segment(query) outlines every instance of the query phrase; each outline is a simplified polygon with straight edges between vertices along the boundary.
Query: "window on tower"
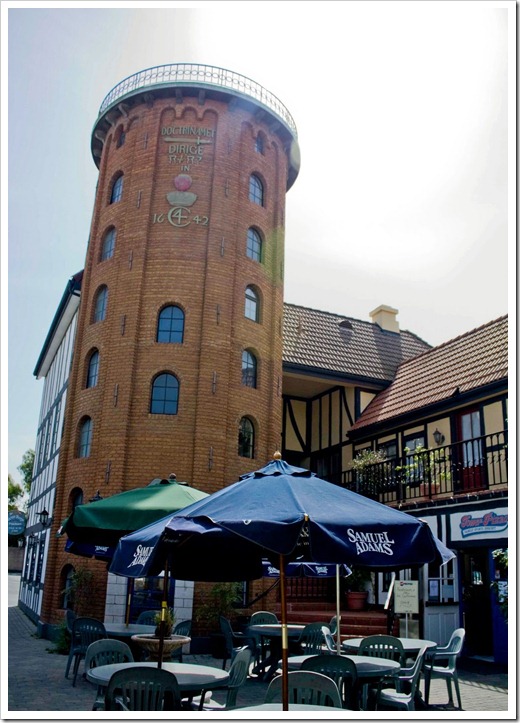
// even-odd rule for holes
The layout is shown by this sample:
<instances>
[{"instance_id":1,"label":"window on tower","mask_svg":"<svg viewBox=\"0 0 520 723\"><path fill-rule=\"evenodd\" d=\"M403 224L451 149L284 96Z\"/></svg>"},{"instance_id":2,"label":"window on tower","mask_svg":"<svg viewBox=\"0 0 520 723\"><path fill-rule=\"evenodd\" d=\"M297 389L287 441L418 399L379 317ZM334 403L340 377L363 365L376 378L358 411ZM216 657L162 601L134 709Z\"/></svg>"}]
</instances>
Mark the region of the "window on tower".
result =
<instances>
[{"instance_id":1,"label":"window on tower","mask_svg":"<svg viewBox=\"0 0 520 723\"><path fill-rule=\"evenodd\" d=\"M108 295L108 290L106 286L102 286L98 291L96 295L95 300L93 318L93 323L99 322L104 320L106 315Z\"/></svg>"},{"instance_id":2,"label":"window on tower","mask_svg":"<svg viewBox=\"0 0 520 723\"><path fill-rule=\"evenodd\" d=\"M262 182L258 176L254 174L250 175L249 188L249 200L261 206L264 206L264 187Z\"/></svg>"},{"instance_id":3,"label":"window on tower","mask_svg":"<svg viewBox=\"0 0 520 723\"><path fill-rule=\"evenodd\" d=\"M177 306L167 306L160 311L158 319L156 341L163 343L176 343L183 344L184 322L184 313L182 309Z\"/></svg>"},{"instance_id":4,"label":"window on tower","mask_svg":"<svg viewBox=\"0 0 520 723\"><path fill-rule=\"evenodd\" d=\"M262 252L262 239L258 231L253 228L249 228L247 234L247 238L246 253L248 257L256 261L261 262Z\"/></svg>"},{"instance_id":5,"label":"window on tower","mask_svg":"<svg viewBox=\"0 0 520 723\"><path fill-rule=\"evenodd\" d=\"M113 226L107 230L104 237L101 250L100 261L103 261L112 258L114 252L116 237L116 230Z\"/></svg>"},{"instance_id":6,"label":"window on tower","mask_svg":"<svg viewBox=\"0 0 520 723\"><path fill-rule=\"evenodd\" d=\"M90 456L91 448L93 424L91 417L84 417L81 421L79 427L79 432L77 454L78 458L85 458Z\"/></svg>"},{"instance_id":7,"label":"window on tower","mask_svg":"<svg viewBox=\"0 0 520 723\"><path fill-rule=\"evenodd\" d=\"M254 430L254 426L251 420L247 417L243 417L240 422L238 437L238 455L242 457L253 459L254 457L255 434Z\"/></svg>"},{"instance_id":8,"label":"window on tower","mask_svg":"<svg viewBox=\"0 0 520 723\"><path fill-rule=\"evenodd\" d=\"M86 384L86 388L91 388L97 386L98 381L99 363L99 353L97 349L92 351L89 358L88 364Z\"/></svg>"},{"instance_id":9,"label":"window on tower","mask_svg":"<svg viewBox=\"0 0 520 723\"><path fill-rule=\"evenodd\" d=\"M256 389L257 383L257 360L254 354L247 350L242 351L242 384Z\"/></svg>"},{"instance_id":10,"label":"window on tower","mask_svg":"<svg viewBox=\"0 0 520 723\"><path fill-rule=\"evenodd\" d=\"M155 414L162 414L173 415L177 414L178 409L179 387L179 381L173 374L164 372L158 375L153 381L152 385L150 409L150 413Z\"/></svg>"},{"instance_id":11,"label":"window on tower","mask_svg":"<svg viewBox=\"0 0 520 723\"><path fill-rule=\"evenodd\" d=\"M258 133L256 137L255 144L255 151L263 155L264 153L264 139L262 134Z\"/></svg>"},{"instance_id":12,"label":"window on tower","mask_svg":"<svg viewBox=\"0 0 520 723\"><path fill-rule=\"evenodd\" d=\"M110 204L112 204L120 201L122 196L123 188L123 174L120 174L114 181L112 187L110 198Z\"/></svg>"},{"instance_id":13,"label":"window on tower","mask_svg":"<svg viewBox=\"0 0 520 723\"><path fill-rule=\"evenodd\" d=\"M245 317L254 321L257 322L259 321L259 301L258 294L252 286L247 286L245 293Z\"/></svg>"}]
</instances>

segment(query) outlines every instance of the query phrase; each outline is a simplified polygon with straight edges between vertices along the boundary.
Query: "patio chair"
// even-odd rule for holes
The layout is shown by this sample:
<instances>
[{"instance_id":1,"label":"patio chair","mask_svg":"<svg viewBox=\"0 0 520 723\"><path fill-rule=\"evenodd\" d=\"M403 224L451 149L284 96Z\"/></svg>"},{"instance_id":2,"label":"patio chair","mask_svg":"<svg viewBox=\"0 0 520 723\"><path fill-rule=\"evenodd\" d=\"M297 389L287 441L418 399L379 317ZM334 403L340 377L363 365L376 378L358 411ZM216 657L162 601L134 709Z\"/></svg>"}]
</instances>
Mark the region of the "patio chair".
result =
<instances>
[{"instance_id":1,"label":"patio chair","mask_svg":"<svg viewBox=\"0 0 520 723\"><path fill-rule=\"evenodd\" d=\"M424 666L425 688L425 703L428 704L429 698L431 678L444 678L446 681L449 699L449 704L453 706L453 701L451 681L453 680L455 687L459 709L462 710L462 706L461 699L458 676L456 668L457 658L461 651L463 646L465 634L464 628L459 628L453 632L448 643L445 647L438 647L434 650L428 652Z\"/></svg>"},{"instance_id":2,"label":"patio chair","mask_svg":"<svg viewBox=\"0 0 520 723\"><path fill-rule=\"evenodd\" d=\"M105 711L142 711L146 710L161 711L181 710L181 695L177 680L174 674L159 668L134 665L134 666L118 671L112 675L105 692Z\"/></svg>"},{"instance_id":3,"label":"patio chair","mask_svg":"<svg viewBox=\"0 0 520 723\"><path fill-rule=\"evenodd\" d=\"M81 660L85 658L86 652L90 644L98 640L108 638L104 624L100 621L96 619L87 617L77 617L72 624L72 638L74 642L74 646L72 653L74 658L73 673L73 680L72 685L75 686Z\"/></svg>"},{"instance_id":4,"label":"patio chair","mask_svg":"<svg viewBox=\"0 0 520 723\"><path fill-rule=\"evenodd\" d=\"M304 627L297 641L297 642L302 654L313 655L321 654L327 650L326 635L330 635L330 630L324 623L310 623Z\"/></svg>"},{"instance_id":5,"label":"patio chair","mask_svg":"<svg viewBox=\"0 0 520 723\"><path fill-rule=\"evenodd\" d=\"M342 708L341 695L335 682L329 677L317 672L301 671L289 671L288 676L289 704L296 703ZM282 676L280 675L272 680L266 692L265 703L282 702Z\"/></svg>"},{"instance_id":6,"label":"patio chair","mask_svg":"<svg viewBox=\"0 0 520 723\"><path fill-rule=\"evenodd\" d=\"M402 667L406 662L406 654L400 640L393 636L380 634L364 637L359 647L358 654L375 657L390 659L398 661Z\"/></svg>"},{"instance_id":7,"label":"patio chair","mask_svg":"<svg viewBox=\"0 0 520 723\"><path fill-rule=\"evenodd\" d=\"M338 631L337 618L335 614L330 620L328 624L328 627L331 635L334 637Z\"/></svg>"},{"instance_id":8,"label":"patio chair","mask_svg":"<svg viewBox=\"0 0 520 723\"><path fill-rule=\"evenodd\" d=\"M377 710L382 703L385 707L415 711L415 696L420 680L425 655L427 648L423 647L419 652L413 664L410 668L401 668L399 674L391 678L387 677L382 678L378 685L375 702L375 710ZM382 687L389 684L395 684L395 689ZM404 693L405 687L409 689Z\"/></svg>"},{"instance_id":9,"label":"patio chair","mask_svg":"<svg viewBox=\"0 0 520 723\"><path fill-rule=\"evenodd\" d=\"M300 667L300 671L312 671L320 673L329 677L335 682L341 695L343 708L351 710L359 710L358 693L359 695L357 670L354 662L349 658L336 655L325 654L311 657L305 660Z\"/></svg>"},{"instance_id":10,"label":"patio chair","mask_svg":"<svg viewBox=\"0 0 520 723\"><path fill-rule=\"evenodd\" d=\"M186 620L178 623L175 626L172 633L174 635L180 635L188 637L191 637L192 624L192 620ZM181 646L172 650L171 659L172 661L175 660L182 662L183 658L183 646Z\"/></svg>"},{"instance_id":11,"label":"patio chair","mask_svg":"<svg viewBox=\"0 0 520 723\"><path fill-rule=\"evenodd\" d=\"M242 647L247 646L254 653L256 645L254 640L252 637L244 635L244 633L234 631L229 620L223 616L219 616L219 622L221 631L224 637L225 649L225 656L223 662L222 669L225 670L227 660L230 659L232 663L238 650Z\"/></svg>"},{"instance_id":12,"label":"patio chair","mask_svg":"<svg viewBox=\"0 0 520 723\"><path fill-rule=\"evenodd\" d=\"M149 625L157 625L156 619L158 614L160 614L160 610L147 610L141 612L136 620L136 624Z\"/></svg>"},{"instance_id":13,"label":"patio chair","mask_svg":"<svg viewBox=\"0 0 520 723\"><path fill-rule=\"evenodd\" d=\"M255 667L259 672L263 671L265 661L269 647L269 642L259 634L254 632L247 633L255 642L255 646L254 657ZM249 625L278 624L279 621L275 613L267 611L256 611L250 616Z\"/></svg>"},{"instance_id":14,"label":"patio chair","mask_svg":"<svg viewBox=\"0 0 520 723\"><path fill-rule=\"evenodd\" d=\"M243 647L237 651L229 670L229 682L224 686L220 687L214 692L227 691L226 699L224 705L213 699L205 701L205 697L208 691L202 690L201 696L193 699L191 706L191 710L219 710L235 708L239 689L243 686L247 678L252 658L252 652L249 647Z\"/></svg>"},{"instance_id":15,"label":"patio chair","mask_svg":"<svg viewBox=\"0 0 520 723\"><path fill-rule=\"evenodd\" d=\"M133 662L134 658L131 650L127 643L113 639L100 639L90 644L86 651L85 660L85 671L98 666L118 663ZM92 710L104 710L104 699L105 687L100 685L97 687L97 696L92 708Z\"/></svg>"}]
</instances>

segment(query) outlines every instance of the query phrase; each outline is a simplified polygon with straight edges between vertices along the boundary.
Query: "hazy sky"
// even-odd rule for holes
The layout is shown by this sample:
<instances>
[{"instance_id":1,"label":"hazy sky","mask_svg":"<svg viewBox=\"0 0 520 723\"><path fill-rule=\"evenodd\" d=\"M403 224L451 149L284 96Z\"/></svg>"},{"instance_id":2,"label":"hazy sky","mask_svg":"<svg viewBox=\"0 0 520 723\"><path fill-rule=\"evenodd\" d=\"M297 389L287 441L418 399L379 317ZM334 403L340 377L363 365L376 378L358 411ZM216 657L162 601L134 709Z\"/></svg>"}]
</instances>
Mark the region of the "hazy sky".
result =
<instances>
[{"instance_id":1,"label":"hazy sky","mask_svg":"<svg viewBox=\"0 0 520 723\"><path fill-rule=\"evenodd\" d=\"M69 277L84 266L97 174L90 152L90 134L104 96L123 78L154 65L189 62L220 66L248 76L279 97L297 122L302 161L300 174L286 202L285 301L368 320L370 311L382 303L398 308L400 325L436 345L508 312L508 219L510 239L515 227L515 2L342 2L294 2L124 3L42 3L2 2L2 350L2 400L8 387L8 431L2 423L2 471L20 479L17 468L25 451L35 445L43 383L33 378L34 367ZM8 336L5 322L8 301Z\"/></svg>"}]
</instances>

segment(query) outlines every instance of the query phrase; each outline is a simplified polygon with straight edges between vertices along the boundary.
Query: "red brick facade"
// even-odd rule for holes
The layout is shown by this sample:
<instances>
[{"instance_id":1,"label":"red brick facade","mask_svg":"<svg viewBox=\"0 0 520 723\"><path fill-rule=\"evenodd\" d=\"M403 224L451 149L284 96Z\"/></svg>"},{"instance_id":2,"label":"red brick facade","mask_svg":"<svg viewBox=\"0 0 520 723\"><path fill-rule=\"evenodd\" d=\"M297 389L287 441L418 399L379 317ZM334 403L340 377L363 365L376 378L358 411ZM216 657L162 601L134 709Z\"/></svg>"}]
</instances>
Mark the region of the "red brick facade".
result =
<instances>
[{"instance_id":1,"label":"red brick facade","mask_svg":"<svg viewBox=\"0 0 520 723\"><path fill-rule=\"evenodd\" d=\"M190 97L185 89L181 100L172 89L171 97L139 99L107 114L111 126L107 133L94 130L103 141L98 185L85 266L73 363L71 370L57 484L54 519L57 526L71 511L73 489L81 488L85 502L99 490L103 498L172 473L209 494L236 480L240 474L264 465L280 445L281 409L284 209L289 167L287 132L272 130L273 116L254 115L252 107L231 106L216 94L211 98ZM63 566L71 563L71 556L63 551L63 538L53 538L50 546L41 619L49 624L62 619ZM150 414L151 387L155 376L166 371L179 381L178 414ZM183 344L156 342L159 311L166 305L180 306L185 315ZM104 619L106 568L100 561L84 561L95 573L97 591L90 614ZM255 427L255 459L238 456L239 420L248 415ZM257 389L242 384L241 358L243 349L252 350L258 361ZM90 456L78 457L79 429L83 418L91 417L93 428ZM246 255L247 230L254 226L264 240L261 264ZM253 286L260 298L260 323L244 317L246 286ZM249 180L253 172L261 179L265 191L263 207L249 200ZM100 353L98 385L86 389L88 362L94 348ZM108 290L105 320L93 322L96 296L103 285ZM100 261L105 235L112 226L116 231L113 257ZM123 173L122 199L109 203L114 180ZM263 141L263 153L254 148L259 132Z\"/></svg>"}]
</instances>

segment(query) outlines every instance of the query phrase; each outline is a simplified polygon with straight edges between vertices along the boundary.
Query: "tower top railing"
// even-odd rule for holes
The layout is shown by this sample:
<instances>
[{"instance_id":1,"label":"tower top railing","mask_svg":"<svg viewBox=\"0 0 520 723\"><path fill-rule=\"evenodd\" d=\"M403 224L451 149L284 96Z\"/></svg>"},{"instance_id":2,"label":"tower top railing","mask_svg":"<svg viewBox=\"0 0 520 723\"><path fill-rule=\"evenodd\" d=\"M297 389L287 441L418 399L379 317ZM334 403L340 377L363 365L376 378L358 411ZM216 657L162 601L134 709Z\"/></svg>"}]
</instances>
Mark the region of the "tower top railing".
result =
<instances>
[{"instance_id":1,"label":"tower top railing","mask_svg":"<svg viewBox=\"0 0 520 723\"><path fill-rule=\"evenodd\" d=\"M240 74L220 67L189 63L179 63L152 67L129 76L115 86L107 95L100 106L99 115L101 115L119 99L134 91L144 88L163 85L184 84L206 85L234 91L252 98L273 112L280 118L296 137L297 133L296 125L291 115L287 109L276 96L251 79Z\"/></svg>"}]
</instances>

